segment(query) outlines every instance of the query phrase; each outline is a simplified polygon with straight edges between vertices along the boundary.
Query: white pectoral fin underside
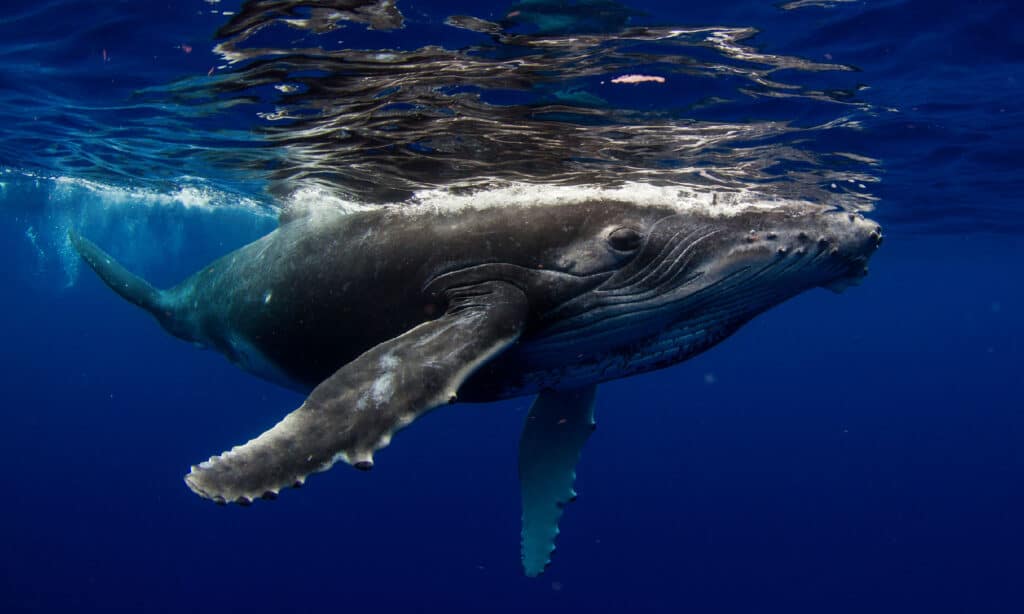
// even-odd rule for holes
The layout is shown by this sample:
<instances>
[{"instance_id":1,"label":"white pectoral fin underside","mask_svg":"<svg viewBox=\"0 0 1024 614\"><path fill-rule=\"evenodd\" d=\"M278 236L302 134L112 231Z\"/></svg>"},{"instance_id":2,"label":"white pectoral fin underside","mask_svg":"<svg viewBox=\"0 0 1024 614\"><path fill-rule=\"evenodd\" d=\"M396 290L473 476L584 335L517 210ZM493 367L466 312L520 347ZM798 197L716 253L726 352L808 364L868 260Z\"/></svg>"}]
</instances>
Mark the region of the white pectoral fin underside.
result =
<instances>
[{"instance_id":1,"label":"white pectoral fin underside","mask_svg":"<svg viewBox=\"0 0 1024 614\"><path fill-rule=\"evenodd\" d=\"M193 467L184 480L199 495L220 502L247 503L258 497L273 498L281 488L301 484L309 474L326 470L340 459L362 470L372 467L374 452L388 444L393 434L435 407L453 401L461 384L474 370L513 343L521 332L527 316L527 299L517 287L501 282L485 282L466 288L472 291L453 293L447 313L439 319L427 322L376 346L344 366L315 388L303 404L272 428L247 443Z\"/></svg>"},{"instance_id":2,"label":"white pectoral fin underside","mask_svg":"<svg viewBox=\"0 0 1024 614\"><path fill-rule=\"evenodd\" d=\"M566 504L576 498L573 483L576 477L575 468L586 440L594 429L594 406L596 384L579 389L566 391L545 391L538 395L531 408L521 437L519 451L519 473L522 503L522 562L526 575L533 577L539 575L546 567L555 548L555 540L559 532L558 523Z\"/></svg>"}]
</instances>

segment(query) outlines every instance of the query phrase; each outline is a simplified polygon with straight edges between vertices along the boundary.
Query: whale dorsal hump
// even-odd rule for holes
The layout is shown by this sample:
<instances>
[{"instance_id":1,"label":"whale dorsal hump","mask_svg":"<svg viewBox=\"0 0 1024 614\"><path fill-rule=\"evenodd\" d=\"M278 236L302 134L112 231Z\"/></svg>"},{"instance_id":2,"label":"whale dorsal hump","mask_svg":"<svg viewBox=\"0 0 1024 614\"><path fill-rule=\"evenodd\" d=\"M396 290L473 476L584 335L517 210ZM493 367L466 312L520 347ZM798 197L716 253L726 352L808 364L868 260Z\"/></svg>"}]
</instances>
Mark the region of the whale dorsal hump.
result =
<instances>
[{"instance_id":1,"label":"whale dorsal hump","mask_svg":"<svg viewBox=\"0 0 1024 614\"><path fill-rule=\"evenodd\" d=\"M292 221L305 217L309 215L309 208L290 205L281 209L278 215L278 225L284 225Z\"/></svg>"},{"instance_id":2,"label":"whale dorsal hump","mask_svg":"<svg viewBox=\"0 0 1024 614\"><path fill-rule=\"evenodd\" d=\"M335 198L327 197L320 199L312 197L294 199L282 207L278 213L278 224L283 225L324 213L336 215L342 215L378 209L378 206L342 201Z\"/></svg>"}]
</instances>

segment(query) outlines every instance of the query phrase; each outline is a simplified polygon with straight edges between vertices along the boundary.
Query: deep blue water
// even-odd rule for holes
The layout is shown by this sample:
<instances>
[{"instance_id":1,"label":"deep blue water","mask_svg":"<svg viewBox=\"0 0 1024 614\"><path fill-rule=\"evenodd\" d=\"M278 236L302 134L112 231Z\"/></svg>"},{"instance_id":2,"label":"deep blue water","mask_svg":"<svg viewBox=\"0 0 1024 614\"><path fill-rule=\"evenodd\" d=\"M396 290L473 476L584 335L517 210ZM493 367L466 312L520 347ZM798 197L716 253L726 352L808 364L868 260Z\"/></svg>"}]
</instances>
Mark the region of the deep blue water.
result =
<instances>
[{"instance_id":1,"label":"deep blue water","mask_svg":"<svg viewBox=\"0 0 1024 614\"><path fill-rule=\"evenodd\" d=\"M551 82L478 87L493 114L509 110L510 135L524 118L515 105L560 101L595 111L594 122L630 127L657 120L739 126L786 123L793 127L646 158L638 145L615 161L672 171L694 164L721 180L723 169L742 168L741 184L819 199L850 197L886 227L886 240L863 284L840 295L813 290L759 317L722 345L680 366L601 386L597 409L598 429L587 445L552 567L538 579L524 578L519 567L518 435L530 399L446 408L399 434L368 475L339 466L271 504L218 507L193 495L180 480L190 464L254 435L302 398L239 371L222 358L167 336L147 315L113 295L72 253L63 235L74 225L157 285L171 285L208 261L273 229L275 208L308 180L348 198L379 196L353 176L324 173L335 162L412 160L371 169L390 181L469 180L448 166L426 167L371 138L339 159L317 139L319 124L287 124L304 138L289 141L255 113L317 106L314 80L300 100L284 100L253 81L260 56L230 67L210 49L238 2L92 3L60 0L0 8L0 254L7 270L3 305L3 504L0 508L0 612L446 611L453 612L931 612L1010 613L1024 611L1024 293L1020 272L1023 263L1024 15L1015 2L852 1L786 8L773 2L657 3L579 7L570 1L548 13L570 17L507 23L507 32L556 37L618 32L628 24L757 28L742 44L766 55L848 66L851 70L777 69L763 77L798 89L758 84L753 64L701 45L679 51L637 43L649 60L609 58L634 72L665 74L668 55L706 62L657 89L603 90L600 77L571 83L576 56L561 58ZM266 46L353 48L415 50L431 44L454 50L485 44L487 36L443 24L451 14L498 20L514 7L398 0L405 28L367 31L359 22L325 35L265 29ZM536 167L516 167L535 181L565 171L555 150ZM427 125L413 152L430 158L444 147ZM491 59L518 52L505 43L467 55ZM481 144L478 172L505 173ZM203 89L224 74L223 89ZM357 126L359 109L342 116Z\"/></svg>"}]
</instances>

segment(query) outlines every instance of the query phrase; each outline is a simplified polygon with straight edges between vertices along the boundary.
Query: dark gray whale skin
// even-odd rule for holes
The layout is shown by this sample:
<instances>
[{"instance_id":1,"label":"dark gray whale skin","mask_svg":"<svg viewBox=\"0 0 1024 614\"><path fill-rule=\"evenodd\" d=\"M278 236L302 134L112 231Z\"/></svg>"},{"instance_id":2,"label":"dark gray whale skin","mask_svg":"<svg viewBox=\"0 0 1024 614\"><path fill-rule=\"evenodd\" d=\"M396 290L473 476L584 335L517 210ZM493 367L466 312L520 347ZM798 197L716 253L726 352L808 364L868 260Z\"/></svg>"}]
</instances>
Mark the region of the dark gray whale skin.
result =
<instances>
[{"instance_id":1,"label":"dark gray whale skin","mask_svg":"<svg viewBox=\"0 0 1024 614\"><path fill-rule=\"evenodd\" d=\"M530 314L521 344L540 332L552 309L605 281L628 255L608 248L602 230L620 226L646 228L671 211L592 203L575 206L569 219L566 207L538 206L528 210L485 209L471 214L410 215L386 210L344 214L328 211L285 222L277 231L212 263L169 293L173 321L190 323L182 337L211 346L245 367L247 361L231 340L240 337L256 349L287 378L286 384L305 393L382 340L394 338L422 322L442 315L447 309L446 289L492 280L509 281L528 294ZM537 392L537 388L519 390L514 384L494 386L492 381L473 386L472 398L460 393L462 400L487 401ZM505 376L514 383L516 373Z\"/></svg>"},{"instance_id":2,"label":"dark gray whale skin","mask_svg":"<svg viewBox=\"0 0 1024 614\"><path fill-rule=\"evenodd\" d=\"M166 295L171 333L218 350L234 362L305 393L368 349L446 311L445 289L496 279L509 281L527 293L531 313L517 346L471 376L463 385L460 400L482 402L535 393L542 388L559 388L559 360L531 361L530 343L541 341L567 302L601 286L641 250L614 250L605 235L622 227L647 232L660 221L660 235L678 232L678 226L701 225L725 232L705 244L703 257L721 256L736 245L761 248L770 261L780 260L778 249L799 250L802 241L793 235L779 240L778 233L815 235L810 249L818 253L817 238L829 235L829 224L846 225L862 235L862 245L842 245L843 253L829 256L838 266L787 287L780 283L779 301L832 279L860 275L880 228L868 221L841 213L825 213L794 220L789 213L752 212L730 218L705 217L698 213L681 215L671 207L647 207L624 203L595 202L570 205L539 205L526 210L493 208L471 213L411 214L384 210L348 214L326 211L285 222L280 229L210 264ZM564 360L597 362L642 351L644 339L629 339L617 346L593 348L581 359L578 350ZM750 310L716 323L715 343L770 305L752 304ZM684 360L714 344L709 341L647 368L607 374L597 382L657 368ZM265 373L239 349L240 340L263 356L279 373ZM648 236L648 261L669 242L666 236ZM548 374L543 386L533 382L541 373ZM643 260L630 268L639 269L648 264Z\"/></svg>"},{"instance_id":3,"label":"dark gray whale skin","mask_svg":"<svg viewBox=\"0 0 1024 614\"><path fill-rule=\"evenodd\" d=\"M821 286L838 290L866 274L866 262L881 242L881 227L860 215L801 203L724 208L595 199L523 206L469 208L457 211L387 208L351 213L325 209L285 215L278 230L213 262L176 287L160 291L127 271L92 243L72 232L71 239L81 255L113 290L150 312L173 335L216 350L247 371L310 394L303 405L256 439L195 466L185 480L196 493L219 502L248 503L258 497L275 498L282 487L302 485L308 475L343 460L363 470L373 466L373 453L389 443L393 434L427 411L456 400L482 402L539 393L520 442L520 470L524 509L523 560L528 575L537 575L548 562L562 505L573 498L574 465L593 423L594 387L601 382L676 364L712 347L761 312L808 289Z\"/></svg>"}]
</instances>

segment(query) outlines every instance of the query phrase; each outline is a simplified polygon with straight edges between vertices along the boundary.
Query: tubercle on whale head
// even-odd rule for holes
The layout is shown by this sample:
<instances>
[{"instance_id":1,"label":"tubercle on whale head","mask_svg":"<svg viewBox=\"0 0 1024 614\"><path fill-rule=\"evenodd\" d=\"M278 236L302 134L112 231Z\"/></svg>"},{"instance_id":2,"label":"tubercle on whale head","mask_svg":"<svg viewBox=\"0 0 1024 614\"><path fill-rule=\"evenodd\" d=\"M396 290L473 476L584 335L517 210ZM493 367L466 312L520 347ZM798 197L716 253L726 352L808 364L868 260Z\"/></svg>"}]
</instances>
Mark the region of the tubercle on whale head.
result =
<instances>
[{"instance_id":1,"label":"tubercle on whale head","mask_svg":"<svg viewBox=\"0 0 1024 614\"><path fill-rule=\"evenodd\" d=\"M631 285L652 292L661 283L663 291L671 290L671 284L696 274L706 275L715 270L723 272L749 266L759 267L782 261L792 263L791 269L805 273L808 280L816 279L823 285L832 282L836 277L858 276L867 260L882 241L882 227L859 214L809 207L805 209L754 209L731 216L717 216L699 212L683 212L660 220L651 229L635 259L615 273L601 289L608 290L623 289Z\"/></svg>"},{"instance_id":2,"label":"tubercle on whale head","mask_svg":"<svg viewBox=\"0 0 1024 614\"><path fill-rule=\"evenodd\" d=\"M835 272L843 276L860 276L866 262L882 242L882 229L878 224L857 213L830 210L813 212L798 216L765 216L760 219L745 218L751 227L744 237L744 242L781 257L795 259L809 257L801 268L813 268L813 272L829 277Z\"/></svg>"},{"instance_id":3,"label":"tubercle on whale head","mask_svg":"<svg viewBox=\"0 0 1024 614\"><path fill-rule=\"evenodd\" d=\"M822 287L839 290L859 282L867 273L867 262L883 241L882 229L878 224L860 214L837 210L811 209L804 213L784 212L779 213L761 212L738 216L720 223L716 235L705 248L703 257L695 259L703 275L712 279L735 275L742 277L747 270L746 291L752 291L754 287L774 288L774 294L783 299L814 287Z\"/></svg>"}]
</instances>

